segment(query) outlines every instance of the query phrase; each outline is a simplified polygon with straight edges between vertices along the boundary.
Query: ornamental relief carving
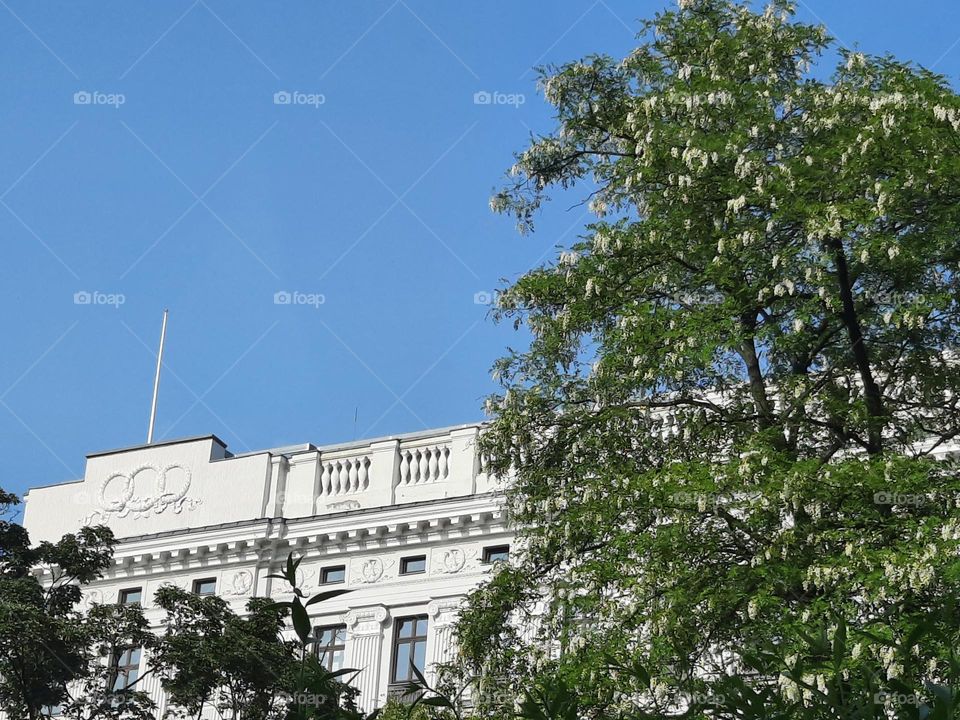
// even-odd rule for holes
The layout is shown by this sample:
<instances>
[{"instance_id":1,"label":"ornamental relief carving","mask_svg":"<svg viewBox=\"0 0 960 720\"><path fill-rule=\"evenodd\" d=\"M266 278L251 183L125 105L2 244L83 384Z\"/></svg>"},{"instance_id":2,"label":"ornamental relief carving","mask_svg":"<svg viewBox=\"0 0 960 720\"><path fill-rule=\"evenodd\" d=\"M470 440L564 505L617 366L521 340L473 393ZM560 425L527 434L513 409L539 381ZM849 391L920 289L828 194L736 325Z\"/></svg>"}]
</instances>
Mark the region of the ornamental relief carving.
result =
<instances>
[{"instance_id":1,"label":"ornamental relief carving","mask_svg":"<svg viewBox=\"0 0 960 720\"><path fill-rule=\"evenodd\" d=\"M84 592L81 602L81 608L88 611L94 604L111 604L116 602L117 592L109 590L105 591L97 589L91 589Z\"/></svg>"},{"instance_id":2,"label":"ornamental relief carving","mask_svg":"<svg viewBox=\"0 0 960 720\"><path fill-rule=\"evenodd\" d=\"M371 584L376 583L384 579L389 579L393 577L392 568L396 563L392 560L385 562L380 559L375 557L353 561L350 579L362 584Z\"/></svg>"},{"instance_id":3,"label":"ornamental relief carving","mask_svg":"<svg viewBox=\"0 0 960 720\"><path fill-rule=\"evenodd\" d=\"M136 519L147 517L152 514L160 514L169 508L174 513L179 514L183 509L192 510L202 503L202 499L187 497L192 483L192 474L189 469L176 463L163 466L145 463L128 472L115 472L104 479L100 484L96 500L99 507L83 520L83 524L87 525L113 517L120 518L131 516ZM148 480L150 473L153 477L153 491L146 495L136 495L136 482Z\"/></svg>"},{"instance_id":4,"label":"ornamental relief carving","mask_svg":"<svg viewBox=\"0 0 960 720\"><path fill-rule=\"evenodd\" d=\"M447 598L440 600L431 600L428 606L428 613L435 627L444 627L454 623L461 606L462 598Z\"/></svg>"},{"instance_id":5,"label":"ornamental relief carving","mask_svg":"<svg viewBox=\"0 0 960 720\"><path fill-rule=\"evenodd\" d=\"M248 570L240 570L233 574L223 589L221 594L227 596L246 596L250 594L253 588L253 574Z\"/></svg>"},{"instance_id":6,"label":"ornamental relief carving","mask_svg":"<svg viewBox=\"0 0 960 720\"><path fill-rule=\"evenodd\" d=\"M478 553L476 549L464 550L458 547L440 548L432 550L431 569L431 575L459 573L466 568L475 566Z\"/></svg>"},{"instance_id":7,"label":"ornamental relief carving","mask_svg":"<svg viewBox=\"0 0 960 720\"><path fill-rule=\"evenodd\" d=\"M352 635L356 636L381 634L383 626L389 617L389 611L383 606L375 606L366 608L354 609L347 612L345 622Z\"/></svg>"}]
</instances>

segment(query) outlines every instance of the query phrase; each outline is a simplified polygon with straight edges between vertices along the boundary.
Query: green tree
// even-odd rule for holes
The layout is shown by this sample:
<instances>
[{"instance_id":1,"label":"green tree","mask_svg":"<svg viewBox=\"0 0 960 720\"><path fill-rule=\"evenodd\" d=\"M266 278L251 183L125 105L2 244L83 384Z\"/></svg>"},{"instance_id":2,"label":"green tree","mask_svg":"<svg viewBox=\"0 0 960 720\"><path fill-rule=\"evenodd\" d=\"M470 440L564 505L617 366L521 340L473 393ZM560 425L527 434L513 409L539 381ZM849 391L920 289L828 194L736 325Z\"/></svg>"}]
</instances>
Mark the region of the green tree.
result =
<instances>
[{"instance_id":1,"label":"green tree","mask_svg":"<svg viewBox=\"0 0 960 720\"><path fill-rule=\"evenodd\" d=\"M789 3L776 0L763 13L726 0L681 0L680 7L644 24L639 47L622 60L599 55L541 72L542 93L556 109L557 127L518 155L508 185L490 201L495 210L512 214L526 232L550 192L583 193L597 217L578 242L501 292L496 314L530 330L530 348L507 355L494 368L505 390L487 402L493 421L481 441L490 471L515 476L508 502L520 536L513 563L472 596L459 633L465 657L477 670L515 690L554 680L573 691L585 713L628 707L678 714L707 679L749 670L746 656L773 644L789 655L803 646L802 630L843 616L865 636L854 663L879 663L885 675L919 687L944 680L960 626L945 600L957 596L960 481L950 464L935 459L960 433L957 356L960 243L960 99L943 78L910 63L839 49L840 62L828 79L814 63L834 45L823 28L798 22ZM797 689L770 667L744 681L788 697ZM902 658L888 649L930 622L936 626ZM644 667L649 675L615 673L616 668Z\"/></svg>"},{"instance_id":2,"label":"green tree","mask_svg":"<svg viewBox=\"0 0 960 720\"><path fill-rule=\"evenodd\" d=\"M140 607L95 606L86 614L76 608L81 598L81 586L99 577L111 562L115 540L107 527L82 528L77 534L68 534L56 543L44 542L32 547L26 529L9 519L9 510L19 502L14 495L0 491L0 708L14 718L38 718L51 714L56 707L66 716L80 720L152 718L153 703L134 687L113 693L109 659L116 648L129 642L150 642ZM40 569L48 574L42 583L38 575Z\"/></svg>"},{"instance_id":3,"label":"green tree","mask_svg":"<svg viewBox=\"0 0 960 720\"><path fill-rule=\"evenodd\" d=\"M173 586L163 586L156 592L155 601L165 613L162 636L152 655L151 665L160 676L171 705L176 706L175 714L198 718L205 708L213 708L238 720L281 718L285 709L283 685L294 659L293 648L278 635L284 626L282 612L268 609L270 600L255 598L248 602L245 617L238 616L223 599L215 596L200 596Z\"/></svg>"},{"instance_id":4,"label":"green tree","mask_svg":"<svg viewBox=\"0 0 960 720\"><path fill-rule=\"evenodd\" d=\"M236 720L310 720L314 718L329 720L362 720L355 704L357 691L342 682L340 677L355 674L354 669L331 672L322 667L313 653L314 640L307 607L346 592L342 590L326 592L307 599L296 585L296 570L300 561L289 556L282 573L273 576L289 582L294 598L290 601L275 602L267 598L251 598L242 616L235 613L225 601L215 596L200 596L173 586L162 587L155 595L156 602L165 613L162 635L152 653L151 666L161 677L175 716L198 717L209 708ZM286 639L283 634L288 613L293 619L294 639Z\"/></svg>"}]
</instances>

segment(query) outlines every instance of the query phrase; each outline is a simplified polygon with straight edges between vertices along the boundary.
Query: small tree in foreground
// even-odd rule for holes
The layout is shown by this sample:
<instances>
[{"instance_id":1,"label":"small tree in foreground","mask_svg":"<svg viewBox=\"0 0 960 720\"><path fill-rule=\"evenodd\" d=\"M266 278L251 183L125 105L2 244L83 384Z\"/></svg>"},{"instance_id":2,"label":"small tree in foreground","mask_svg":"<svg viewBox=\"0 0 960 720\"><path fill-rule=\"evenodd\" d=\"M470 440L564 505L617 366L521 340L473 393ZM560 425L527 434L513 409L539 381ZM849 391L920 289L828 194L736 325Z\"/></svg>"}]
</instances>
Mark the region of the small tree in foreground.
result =
<instances>
[{"instance_id":1,"label":"small tree in foreground","mask_svg":"<svg viewBox=\"0 0 960 720\"><path fill-rule=\"evenodd\" d=\"M289 582L293 600L276 603L268 598L253 598L247 603L245 615L238 615L219 597L197 595L173 586L162 587L156 594L156 602L165 611L164 632L154 648L151 665L160 676L173 708L171 714L178 717L194 718L211 709L236 720L364 720L356 706L357 691L341 680L358 672L348 669L332 672L321 666L313 651L314 641L308 607L346 592L342 590L328 591L307 599L296 583L296 571L300 561L290 556L282 573L270 576ZM288 612L292 619L294 637L288 640L284 635Z\"/></svg>"},{"instance_id":2,"label":"small tree in foreground","mask_svg":"<svg viewBox=\"0 0 960 720\"><path fill-rule=\"evenodd\" d=\"M96 605L89 614L80 612L81 586L99 577L111 562L115 541L108 527L88 527L66 535L56 543L44 542L32 547L26 529L5 517L19 501L15 496L0 490L0 709L10 717L33 720L55 713L79 720L139 720L153 717L153 703L134 687L114 694L109 673L109 657L122 641L148 641L141 609ZM49 571L48 581L42 584L36 572L42 569Z\"/></svg>"},{"instance_id":3,"label":"small tree in foreground","mask_svg":"<svg viewBox=\"0 0 960 720\"><path fill-rule=\"evenodd\" d=\"M497 314L531 330L530 348L510 354L495 366L505 392L489 399L493 422L481 441L491 472L515 475L508 504L519 533L515 562L472 596L458 633L468 664L513 691L498 710L509 715L530 689L566 687L582 714L646 717L725 716L720 705L690 705L716 681L737 676L746 689L804 707L816 697L805 685L855 693L855 678L873 670L926 696L949 682L960 625L949 601L960 592L960 479L951 464L930 458L953 444L960 430L958 340L960 328L960 99L943 78L910 63L841 50L841 62L828 80L810 68L832 44L823 28L795 21L791 4L776 0L761 13L726 0L681 0L680 7L645 24L638 48L621 60L599 55L542 72L543 93L557 111L557 128L518 155L510 183L491 203L528 229L551 189L583 190L597 219L556 261L526 274L501 294ZM812 668L798 679L784 669L804 654L811 629L840 633L838 617L857 639L837 677ZM785 666L753 663L775 649Z\"/></svg>"}]
</instances>

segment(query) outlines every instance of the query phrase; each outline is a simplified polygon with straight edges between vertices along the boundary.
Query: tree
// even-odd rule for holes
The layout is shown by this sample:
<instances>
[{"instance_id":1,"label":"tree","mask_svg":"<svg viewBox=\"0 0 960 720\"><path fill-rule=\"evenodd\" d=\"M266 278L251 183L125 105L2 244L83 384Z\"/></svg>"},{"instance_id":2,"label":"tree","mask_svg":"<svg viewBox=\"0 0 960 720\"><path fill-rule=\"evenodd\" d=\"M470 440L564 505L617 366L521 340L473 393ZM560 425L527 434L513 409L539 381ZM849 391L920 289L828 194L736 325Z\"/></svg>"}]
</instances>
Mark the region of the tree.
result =
<instances>
[{"instance_id":1,"label":"tree","mask_svg":"<svg viewBox=\"0 0 960 720\"><path fill-rule=\"evenodd\" d=\"M88 615L76 609L81 597L81 585L96 579L111 562L115 540L107 527L82 528L77 534L68 534L56 543L44 542L32 548L26 529L9 519L0 519L0 708L14 717L35 720L59 708L64 716L80 720L152 718L153 703L134 687L112 693L109 658L115 649L125 642L148 642L149 635L140 607L95 606ZM0 491L0 517L19 501L16 496ZM42 584L35 573L40 567L49 571L50 580Z\"/></svg>"},{"instance_id":2,"label":"tree","mask_svg":"<svg viewBox=\"0 0 960 720\"><path fill-rule=\"evenodd\" d=\"M501 292L496 315L532 332L529 349L512 352L494 367L504 389L487 402L493 421L481 440L489 471L515 477L508 501L519 535L514 562L473 595L458 632L465 656L476 669L516 690L556 681L576 692L581 709L599 714L625 704L645 712L679 713L710 679L747 671L749 653L773 646L800 653L804 628L845 619L863 638L853 665L878 662L886 675L918 686L943 680L960 627L948 601L958 590L958 474L941 457L960 432L957 355L960 243L960 99L943 78L907 62L839 49L840 63L828 79L813 64L834 45L823 28L796 22L790 4L776 0L762 13L726 0L680 0L680 7L644 24L639 47L622 61L601 55L540 72L544 97L556 108L557 128L518 154L509 184L490 201L495 210L512 214L525 232L552 191L582 192L597 217L578 242ZM798 688L772 666L743 677L750 686L772 687L785 699ZM913 646L902 642L930 622L937 628ZM649 682L620 673L626 667L646 667Z\"/></svg>"},{"instance_id":3,"label":"tree","mask_svg":"<svg viewBox=\"0 0 960 720\"><path fill-rule=\"evenodd\" d=\"M342 676L355 674L354 669L331 672L322 667L313 653L312 629L306 608L311 604L343 594L345 590L329 591L307 599L296 585L296 571L300 561L289 556L283 573L273 576L290 582L294 600L276 603L268 598L250 598L243 616L237 615L224 600L215 596L203 597L173 586L162 587L156 594L156 602L165 612L163 635L154 648L151 664L159 676L177 715L198 718L209 708L236 720L308 720L312 718L363 720L355 705L357 691L338 680ZM283 635L287 612L292 615L296 639L286 639Z\"/></svg>"}]
</instances>

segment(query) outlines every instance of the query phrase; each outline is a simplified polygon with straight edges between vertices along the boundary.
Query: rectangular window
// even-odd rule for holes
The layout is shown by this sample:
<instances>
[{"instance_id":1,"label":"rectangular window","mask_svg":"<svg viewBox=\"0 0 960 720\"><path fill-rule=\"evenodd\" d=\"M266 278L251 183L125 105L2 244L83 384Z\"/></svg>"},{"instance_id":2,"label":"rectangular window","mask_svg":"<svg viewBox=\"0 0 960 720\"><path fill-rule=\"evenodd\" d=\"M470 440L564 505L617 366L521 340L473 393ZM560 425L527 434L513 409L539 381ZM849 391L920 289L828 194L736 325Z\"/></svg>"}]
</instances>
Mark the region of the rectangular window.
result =
<instances>
[{"instance_id":1,"label":"rectangular window","mask_svg":"<svg viewBox=\"0 0 960 720\"><path fill-rule=\"evenodd\" d=\"M133 588L121 590L119 594L119 604L126 605L141 604L142 596L142 588L136 587L138 588Z\"/></svg>"},{"instance_id":2,"label":"rectangular window","mask_svg":"<svg viewBox=\"0 0 960 720\"><path fill-rule=\"evenodd\" d=\"M498 546L491 546L483 548L482 562L488 564L498 562L507 562L509 558L510 545L500 545Z\"/></svg>"},{"instance_id":3,"label":"rectangular window","mask_svg":"<svg viewBox=\"0 0 960 720\"><path fill-rule=\"evenodd\" d=\"M112 688L115 692L129 687L135 683L139 675L139 669L141 654L141 647L122 647L115 650L112 667Z\"/></svg>"},{"instance_id":4,"label":"rectangular window","mask_svg":"<svg viewBox=\"0 0 960 720\"><path fill-rule=\"evenodd\" d=\"M330 584L343 583L345 580L345 566L341 565L337 566L326 567L321 570L321 584Z\"/></svg>"},{"instance_id":5,"label":"rectangular window","mask_svg":"<svg viewBox=\"0 0 960 720\"><path fill-rule=\"evenodd\" d=\"M402 558L401 561L400 575L423 573L426 571L426 555L421 555L419 556L415 556Z\"/></svg>"},{"instance_id":6,"label":"rectangular window","mask_svg":"<svg viewBox=\"0 0 960 720\"><path fill-rule=\"evenodd\" d=\"M395 622L391 674L391 683L405 683L414 680L415 676L411 670L411 665L415 666L420 672L424 672L427 635L427 615L414 616L398 618Z\"/></svg>"},{"instance_id":7,"label":"rectangular window","mask_svg":"<svg viewBox=\"0 0 960 720\"><path fill-rule=\"evenodd\" d=\"M193 593L202 596L214 595L216 591L216 580L212 578L207 578L193 581Z\"/></svg>"},{"instance_id":8,"label":"rectangular window","mask_svg":"<svg viewBox=\"0 0 960 720\"><path fill-rule=\"evenodd\" d=\"M346 625L332 625L317 627L314 634L316 638L315 649L320 664L330 671L340 670L343 666L346 641Z\"/></svg>"}]
</instances>

